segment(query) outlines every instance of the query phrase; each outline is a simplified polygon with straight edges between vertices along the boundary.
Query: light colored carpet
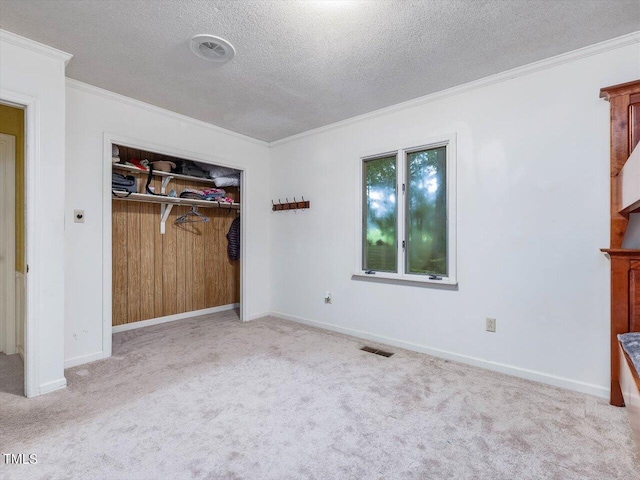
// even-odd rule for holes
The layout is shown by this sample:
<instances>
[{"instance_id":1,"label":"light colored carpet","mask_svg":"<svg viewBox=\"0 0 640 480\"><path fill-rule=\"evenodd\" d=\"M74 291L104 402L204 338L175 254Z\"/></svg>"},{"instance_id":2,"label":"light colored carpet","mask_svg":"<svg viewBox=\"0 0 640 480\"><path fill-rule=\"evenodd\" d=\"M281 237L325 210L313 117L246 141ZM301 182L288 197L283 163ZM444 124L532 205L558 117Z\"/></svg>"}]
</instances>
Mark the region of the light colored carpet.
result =
<instances>
[{"instance_id":1,"label":"light colored carpet","mask_svg":"<svg viewBox=\"0 0 640 480\"><path fill-rule=\"evenodd\" d=\"M640 477L640 466L624 410L610 406L604 400L394 348L395 355L388 359L360 351L361 340L272 318L241 323L233 311L114 335L113 358L67 370L68 389L30 400L0 390L0 451L38 454L37 465L0 465L1 479L350 479L634 479Z\"/></svg>"},{"instance_id":2,"label":"light colored carpet","mask_svg":"<svg viewBox=\"0 0 640 480\"><path fill-rule=\"evenodd\" d=\"M4 397L6 394L22 396L24 395L24 365L21 358L18 354L8 355L0 352L0 413L2 408ZM0 422L0 428L2 425ZM2 447L1 442L0 447Z\"/></svg>"}]
</instances>

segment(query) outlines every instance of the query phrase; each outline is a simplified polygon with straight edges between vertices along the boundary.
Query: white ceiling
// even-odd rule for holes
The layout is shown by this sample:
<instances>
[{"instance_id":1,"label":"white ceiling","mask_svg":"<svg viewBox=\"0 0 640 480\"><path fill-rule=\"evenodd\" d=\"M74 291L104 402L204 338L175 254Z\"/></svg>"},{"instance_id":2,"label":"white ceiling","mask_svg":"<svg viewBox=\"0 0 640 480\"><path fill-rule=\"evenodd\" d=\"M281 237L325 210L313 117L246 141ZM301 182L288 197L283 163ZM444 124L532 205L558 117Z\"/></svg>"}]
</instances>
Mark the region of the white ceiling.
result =
<instances>
[{"instance_id":1,"label":"white ceiling","mask_svg":"<svg viewBox=\"0 0 640 480\"><path fill-rule=\"evenodd\" d=\"M424 95L640 29L640 0L517 0L331 1L73 0L0 0L0 27L75 55L67 69L67 76L262 140L271 141ZM236 47L236 56L230 64L218 65L198 59L189 51L188 38L198 33L218 34Z\"/></svg>"}]
</instances>

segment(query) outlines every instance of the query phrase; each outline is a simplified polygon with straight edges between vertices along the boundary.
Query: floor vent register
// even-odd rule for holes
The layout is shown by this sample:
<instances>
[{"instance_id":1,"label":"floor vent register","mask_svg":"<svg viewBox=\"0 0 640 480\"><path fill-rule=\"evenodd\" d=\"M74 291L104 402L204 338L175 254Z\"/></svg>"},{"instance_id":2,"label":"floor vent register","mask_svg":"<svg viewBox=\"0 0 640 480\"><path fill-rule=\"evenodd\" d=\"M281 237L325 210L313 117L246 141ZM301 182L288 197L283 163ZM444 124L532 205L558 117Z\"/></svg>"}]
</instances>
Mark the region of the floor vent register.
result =
<instances>
[{"instance_id":1,"label":"floor vent register","mask_svg":"<svg viewBox=\"0 0 640 480\"><path fill-rule=\"evenodd\" d=\"M363 351L374 354L386 357L390 357L395 354L394 353L385 351L371 347L367 346L365 346L360 349Z\"/></svg>"}]
</instances>

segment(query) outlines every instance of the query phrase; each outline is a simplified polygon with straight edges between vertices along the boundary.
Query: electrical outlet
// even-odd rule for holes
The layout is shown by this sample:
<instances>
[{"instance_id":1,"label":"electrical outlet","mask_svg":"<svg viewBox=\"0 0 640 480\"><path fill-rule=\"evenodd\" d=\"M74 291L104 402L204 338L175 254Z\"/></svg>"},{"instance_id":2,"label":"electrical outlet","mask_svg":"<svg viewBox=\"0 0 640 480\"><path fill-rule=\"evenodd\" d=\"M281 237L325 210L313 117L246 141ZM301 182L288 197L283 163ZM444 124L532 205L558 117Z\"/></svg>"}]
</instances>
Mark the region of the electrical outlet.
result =
<instances>
[{"instance_id":1,"label":"electrical outlet","mask_svg":"<svg viewBox=\"0 0 640 480\"><path fill-rule=\"evenodd\" d=\"M84 223L85 219L84 221L85 215L84 210L80 210L76 209L75 211L74 209L74 222L77 223Z\"/></svg>"},{"instance_id":2,"label":"electrical outlet","mask_svg":"<svg viewBox=\"0 0 640 480\"><path fill-rule=\"evenodd\" d=\"M325 304L331 304L332 302L332 296L331 292L327 291L325 295L324 300Z\"/></svg>"},{"instance_id":3,"label":"electrical outlet","mask_svg":"<svg viewBox=\"0 0 640 480\"><path fill-rule=\"evenodd\" d=\"M496 319L487 317L486 320L486 331L495 333L496 331Z\"/></svg>"}]
</instances>

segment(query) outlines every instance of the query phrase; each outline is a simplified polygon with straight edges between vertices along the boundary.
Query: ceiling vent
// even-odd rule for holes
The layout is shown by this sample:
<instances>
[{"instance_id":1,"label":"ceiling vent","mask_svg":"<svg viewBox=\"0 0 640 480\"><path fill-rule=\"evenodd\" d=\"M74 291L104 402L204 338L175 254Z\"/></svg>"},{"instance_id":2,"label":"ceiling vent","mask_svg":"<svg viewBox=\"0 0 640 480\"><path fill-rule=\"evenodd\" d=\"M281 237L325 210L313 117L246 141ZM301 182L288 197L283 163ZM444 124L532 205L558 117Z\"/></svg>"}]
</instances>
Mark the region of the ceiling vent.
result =
<instances>
[{"instance_id":1,"label":"ceiling vent","mask_svg":"<svg viewBox=\"0 0 640 480\"><path fill-rule=\"evenodd\" d=\"M190 49L195 55L205 60L213 62L222 63L230 61L235 56L235 49L230 43L223 39L212 35L200 34L191 38L190 43Z\"/></svg>"}]
</instances>

